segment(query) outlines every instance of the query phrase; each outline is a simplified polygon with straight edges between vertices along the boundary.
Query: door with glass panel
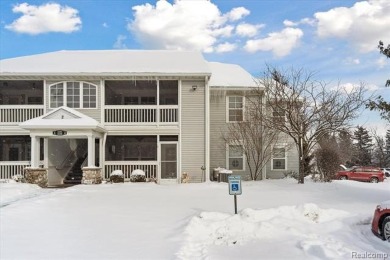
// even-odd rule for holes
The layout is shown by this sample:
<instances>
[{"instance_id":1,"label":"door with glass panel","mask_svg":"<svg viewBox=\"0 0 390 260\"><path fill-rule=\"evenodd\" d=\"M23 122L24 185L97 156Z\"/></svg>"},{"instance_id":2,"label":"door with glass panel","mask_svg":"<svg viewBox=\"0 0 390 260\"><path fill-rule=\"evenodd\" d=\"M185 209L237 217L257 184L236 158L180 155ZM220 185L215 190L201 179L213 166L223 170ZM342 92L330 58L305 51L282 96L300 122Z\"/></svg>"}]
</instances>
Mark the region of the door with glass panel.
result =
<instances>
[{"instance_id":1,"label":"door with glass panel","mask_svg":"<svg viewBox=\"0 0 390 260\"><path fill-rule=\"evenodd\" d=\"M168 142L166 143L160 143L160 159L161 157L160 166L160 176L162 181L169 181L176 182L178 177L178 161L177 163L178 157L178 147L177 142Z\"/></svg>"}]
</instances>

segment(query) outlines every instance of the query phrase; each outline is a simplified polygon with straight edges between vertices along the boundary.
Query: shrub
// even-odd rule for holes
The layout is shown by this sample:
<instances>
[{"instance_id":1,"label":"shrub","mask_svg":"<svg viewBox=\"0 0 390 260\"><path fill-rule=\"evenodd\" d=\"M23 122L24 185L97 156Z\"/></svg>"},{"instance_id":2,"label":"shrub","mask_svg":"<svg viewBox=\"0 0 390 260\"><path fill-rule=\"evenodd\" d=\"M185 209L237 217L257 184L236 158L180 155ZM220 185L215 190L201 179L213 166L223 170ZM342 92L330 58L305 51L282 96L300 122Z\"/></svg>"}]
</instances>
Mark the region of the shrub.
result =
<instances>
[{"instance_id":1,"label":"shrub","mask_svg":"<svg viewBox=\"0 0 390 260\"><path fill-rule=\"evenodd\" d=\"M133 182L146 182L146 179L145 172L139 169L137 169L133 171L130 176L130 181Z\"/></svg>"}]
</instances>

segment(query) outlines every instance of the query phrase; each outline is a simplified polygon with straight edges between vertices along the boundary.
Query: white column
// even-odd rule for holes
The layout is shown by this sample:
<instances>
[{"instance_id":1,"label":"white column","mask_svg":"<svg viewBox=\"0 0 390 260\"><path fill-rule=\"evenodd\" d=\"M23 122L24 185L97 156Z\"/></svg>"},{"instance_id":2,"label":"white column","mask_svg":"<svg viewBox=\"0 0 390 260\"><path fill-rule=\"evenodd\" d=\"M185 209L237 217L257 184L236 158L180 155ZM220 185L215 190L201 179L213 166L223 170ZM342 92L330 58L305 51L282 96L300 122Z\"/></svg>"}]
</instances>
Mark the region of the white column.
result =
<instances>
[{"instance_id":1,"label":"white column","mask_svg":"<svg viewBox=\"0 0 390 260\"><path fill-rule=\"evenodd\" d=\"M95 139L93 135L88 135L88 167L95 167Z\"/></svg>"},{"instance_id":2,"label":"white column","mask_svg":"<svg viewBox=\"0 0 390 260\"><path fill-rule=\"evenodd\" d=\"M31 167L33 168L37 168L39 167L40 143L40 138L35 136L31 136Z\"/></svg>"}]
</instances>

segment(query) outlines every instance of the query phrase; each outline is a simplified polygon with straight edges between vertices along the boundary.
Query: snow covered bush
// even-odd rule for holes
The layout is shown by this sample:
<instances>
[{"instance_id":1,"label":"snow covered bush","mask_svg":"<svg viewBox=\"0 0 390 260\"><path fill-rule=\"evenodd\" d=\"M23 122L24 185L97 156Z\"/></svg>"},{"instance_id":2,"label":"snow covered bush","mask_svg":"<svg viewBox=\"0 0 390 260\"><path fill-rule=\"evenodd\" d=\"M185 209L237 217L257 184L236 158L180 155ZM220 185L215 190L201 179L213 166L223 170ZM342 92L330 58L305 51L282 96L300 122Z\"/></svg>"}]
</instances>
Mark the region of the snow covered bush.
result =
<instances>
[{"instance_id":1,"label":"snow covered bush","mask_svg":"<svg viewBox=\"0 0 390 260\"><path fill-rule=\"evenodd\" d=\"M12 175L12 180L16 181L17 182L25 183L26 181L23 175L21 174L17 174L13 176Z\"/></svg>"},{"instance_id":2,"label":"snow covered bush","mask_svg":"<svg viewBox=\"0 0 390 260\"><path fill-rule=\"evenodd\" d=\"M124 175L122 171L123 170L113 170L115 171L111 172L110 177L110 182L113 183L117 183L124 182Z\"/></svg>"},{"instance_id":3,"label":"snow covered bush","mask_svg":"<svg viewBox=\"0 0 390 260\"><path fill-rule=\"evenodd\" d=\"M294 171L288 171L284 172L285 179L286 178L293 178L297 180L298 180L299 177L299 173Z\"/></svg>"},{"instance_id":4,"label":"snow covered bush","mask_svg":"<svg viewBox=\"0 0 390 260\"><path fill-rule=\"evenodd\" d=\"M133 182L146 182L146 179L145 172L139 169L135 169L137 170L132 171L130 178L130 181Z\"/></svg>"}]
</instances>

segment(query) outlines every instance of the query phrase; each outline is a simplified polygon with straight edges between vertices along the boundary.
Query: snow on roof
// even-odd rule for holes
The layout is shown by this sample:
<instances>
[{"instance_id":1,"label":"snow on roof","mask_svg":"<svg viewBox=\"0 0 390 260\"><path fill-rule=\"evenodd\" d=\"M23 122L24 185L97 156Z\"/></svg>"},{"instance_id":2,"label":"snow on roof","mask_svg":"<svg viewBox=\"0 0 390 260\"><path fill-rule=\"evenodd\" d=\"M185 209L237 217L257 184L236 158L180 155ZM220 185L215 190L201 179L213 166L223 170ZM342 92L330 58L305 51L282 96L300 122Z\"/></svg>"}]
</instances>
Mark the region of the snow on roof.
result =
<instances>
[{"instance_id":1,"label":"snow on roof","mask_svg":"<svg viewBox=\"0 0 390 260\"><path fill-rule=\"evenodd\" d=\"M210 86L215 87L256 87L258 86L255 81L251 74L238 65L232 64L228 64L216 62L209 62L208 64L211 70L212 74L209 83Z\"/></svg>"},{"instance_id":2,"label":"snow on roof","mask_svg":"<svg viewBox=\"0 0 390 260\"><path fill-rule=\"evenodd\" d=\"M52 74L70 74L74 75L85 74L96 75L107 74L111 75L124 74L140 74L144 75L157 74L162 74L175 75L179 74L198 75L210 75L210 70L207 63L200 52L190 51L149 50L84 50L82 51L60 51L8 59L0 60L0 75L13 74L27 74L31 75Z\"/></svg>"},{"instance_id":3,"label":"snow on roof","mask_svg":"<svg viewBox=\"0 0 390 260\"><path fill-rule=\"evenodd\" d=\"M24 129L52 129L53 127L60 128L65 130L70 129L92 129L102 131L104 131L100 123L96 120L86 115L66 106L62 106L46 114L39 117L28 120L19 124L20 127Z\"/></svg>"}]
</instances>

